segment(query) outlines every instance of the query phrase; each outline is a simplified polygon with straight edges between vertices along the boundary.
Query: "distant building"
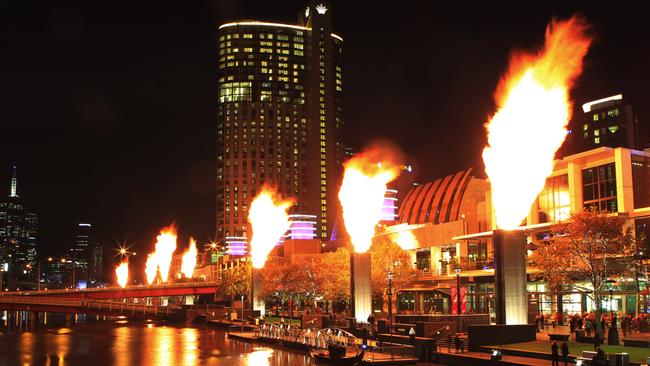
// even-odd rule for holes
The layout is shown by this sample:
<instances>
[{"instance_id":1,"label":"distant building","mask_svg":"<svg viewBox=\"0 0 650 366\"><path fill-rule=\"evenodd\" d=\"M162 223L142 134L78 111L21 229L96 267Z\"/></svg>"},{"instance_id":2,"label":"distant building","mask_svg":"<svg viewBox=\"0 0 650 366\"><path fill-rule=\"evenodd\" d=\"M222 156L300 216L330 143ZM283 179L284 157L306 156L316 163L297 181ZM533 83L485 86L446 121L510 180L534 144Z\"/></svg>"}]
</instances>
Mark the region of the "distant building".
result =
<instances>
[{"instance_id":1,"label":"distant building","mask_svg":"<svg viewBox=\"0 0 650 366\"><path fill-rule=\"evenodd\" d=\"M88 281L88 270L91 254L91 248L90 248L92 225L88 223L79 223L77 226L77 230L75 236L75 243L70 250L70 258L73 262L73 266L75 267L75 281Z\"/></svg>"},{"instance_id":2,"label":"distant building","mask_svg":"<svg viewBox=\"0 0 650 366\"><path fill-rule=\"evenodd\" d=\"M240 251L236 238L250 238L247 216L250 203L263 184L268 183L277 187L281 195L294 197L297 201L290 213L298 212L315 216L317 236L324 239L330 236L340 211L337 195L345 152L342 142L343 117L342 113L343 77L342 63L343 39L332 32L331 2L310 1L300 12L297 24L283 24L260 21L239 21L220 25L218 33L217 160L217 240L220 244L226 242L230 251Z\"/></svg>"},{"instance_id":3,"label":"distant building","mask_svg":"<svg viewBox=\"0 0 650 366\"><path fill-rule=\"evenodd\" d=\"M638 145L637 138L637 123L632 106L626 103L622 94L616 95L585 103L582 107L583 113L580 117L576 117L571 133L572 146L569 149L571 153L577 153L586 151L600 147L623 147L631 149L636 149Z\"/></svg>"},{"instance_id":4,"label":"distant building","mask_svg":"<svg viewBox=\"0 0 650 366\"><path fill-rule=\"evenodd\" d=\"M3 275L3 284L9 287L31 288L30 283L35 282L36 270L35 266L37 253L36 248L38 232L38 225L37 215L27 210L18 195L16 167L12 166L13 173L10 184L10 193L7 199L0 202L0 265L9 272Z\"/></svg>"}]
</instances>

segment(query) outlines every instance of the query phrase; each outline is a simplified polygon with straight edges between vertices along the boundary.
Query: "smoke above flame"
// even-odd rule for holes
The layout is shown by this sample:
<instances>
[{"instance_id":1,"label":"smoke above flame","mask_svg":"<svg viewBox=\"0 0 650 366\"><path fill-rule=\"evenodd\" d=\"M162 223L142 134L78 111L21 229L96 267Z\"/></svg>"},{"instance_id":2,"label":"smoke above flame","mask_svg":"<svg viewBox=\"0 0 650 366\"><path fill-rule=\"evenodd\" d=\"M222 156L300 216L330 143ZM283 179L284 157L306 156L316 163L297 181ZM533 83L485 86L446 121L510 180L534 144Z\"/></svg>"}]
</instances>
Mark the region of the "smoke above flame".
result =
<instances>
[{"instance_id":1,"label":"smoke above flame","mask_svg":"<svg viewBox=\"0 0 650 366\"><path fill-rule=\"evenodd\" d=\"M392 156L391 152L377 148L372 148L356 155L344 163L344 176L338 196L341 204L345 228L351 239L355 252L360 253L366 252L371 246L376 226L382 217L382 210L387 184L393 180L399 175L400 169L399 165L388 159Z\"/></svg>"},{"instance_id":2,"label":"smoke above flame","mask_svg":"<svg viewBox=\"0 0 650 366\"><path fill-rule=\"evenodd\" d=\"M251 247L251 254L253 267L258 269L263 267L269 253L275 246L290 227L289 217L287 211L294 201L290 200L283 200L274 188L264 185L259 193L252 202L249 211L248 220L251 225L252 232Z\"/></svg>"},{"instance_id":3,"label":"smoke above flame","mask_svg":"<svg viewBox=\"0 0 650 366\"><path fill-rule=\"evenodd\" d=\"M492 204L495 210L497 226L502 229L514 229L528 215L531 205L544 186L546 178L551 175L554 155L565 139L567 132L567 126L572 114L572 103L569 96L569 91L582 71L584 58L592 41L586 34L588 26L581 18L573 17L564 21L552 20L547 27L544 48L535 53L516 53L511 57L509 70L501 81L495 95L497 111L486 126L488 134L488 146L482 151L487 175L491 181Z\"/></svg>"},{"instance_id":4,"label":"smoke above flame","mask_svg":"<svg viewBox=\"0 0 650 366\"><path fill-rule=\"evenodd\" d=\"M128 282L128 261L123 261L116 267L115 271L118 285L124 289Z\"/></svg>"},{"instance_id":5,"label":"smoke above flame","mask_svg":"<svg viewBox=\"0 0 650 366\"><path fill-rule=\"evenodd\" d=\"M194 269L196 265L198 252L194 238L190 238L190 244L188 250L183 254L182 258L181 271L186 278L192 278L193 276Z\"/></svg>"},{"instance_id":6,"label":"smoke above flame","mask_svg":"<svg viewBox=\"0 0 650 366\"><path fill-rule=\"evenodd\" d=\"M162 229L157 237L157 241L155 245L155 251L149 255L146 263L145 272L147 278L147 282L151 284L155 281L157 273L159 273L161 282L165 283L167 282L173 253L177 246L176 242L177 238L177 234L175 226L173 224Z\"/></svg>"}]
</instances>

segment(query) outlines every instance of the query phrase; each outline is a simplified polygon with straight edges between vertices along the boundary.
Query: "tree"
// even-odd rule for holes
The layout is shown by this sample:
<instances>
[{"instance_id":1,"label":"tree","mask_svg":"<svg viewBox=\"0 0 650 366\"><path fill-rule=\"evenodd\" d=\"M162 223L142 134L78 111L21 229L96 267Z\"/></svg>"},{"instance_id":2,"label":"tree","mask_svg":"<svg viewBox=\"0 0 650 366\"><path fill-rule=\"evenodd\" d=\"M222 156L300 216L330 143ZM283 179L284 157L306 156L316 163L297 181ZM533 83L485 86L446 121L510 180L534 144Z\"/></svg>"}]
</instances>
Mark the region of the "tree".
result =
<instances>
[{"instance_id":1,"label":"tree","mask_svg":"<svg viewBox=\"0 0 650 366\"><path fill-rule=\"evenodd\" d=\"M371 278L372 294L375 299L383 299L387 285L387 275L390 270L393 274L393 278L392 283L393 293L397 293L400 289L412 283L417 277L417 271L411 262L411 256L386 236L382 236L375 239L370 249L371 257Z\"/></svg>"},{"instance_id":2,"label":"tree","mask_svg":"<svg viewBox=\"0 0 650 366\"><path fill-rule=\"evenodd\" d=\"M334 252L328 252L321 255L318 264L318 273L321 278L320 282L320 292L327 304L345 304L349 303L350 297L350 251L345 248L340 248Z\"/></svg>"},{"instance_id":3,"label":"tree","mask_svg":"<svg viewBox=\"0 0 650 366\"><path fill-rule=\"evenodd\" d=\"M630 228L626 226L626 219L593 209L589 209L572 215L567 221L559 223L552 228L551 239L534 251L530 258L531 265L541 271L534 277L547 281L552 289L558 290L565 288L577 290L586 294L594 303L595 322L599 332L604 286L607 281L615 277L627 275L635 266L636 243Z\"/></svg>"}]
</instances>

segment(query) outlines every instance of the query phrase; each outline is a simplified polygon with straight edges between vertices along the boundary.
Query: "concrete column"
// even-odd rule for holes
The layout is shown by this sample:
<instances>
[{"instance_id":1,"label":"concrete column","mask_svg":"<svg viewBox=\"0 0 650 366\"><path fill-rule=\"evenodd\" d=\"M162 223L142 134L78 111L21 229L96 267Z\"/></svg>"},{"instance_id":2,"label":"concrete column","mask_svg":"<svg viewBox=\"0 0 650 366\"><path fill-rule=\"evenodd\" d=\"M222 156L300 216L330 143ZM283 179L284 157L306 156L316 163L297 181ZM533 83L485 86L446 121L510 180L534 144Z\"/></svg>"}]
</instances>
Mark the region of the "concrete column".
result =
<instances>
[{"instance_id":1,"label":"concrete column","mask_svg":"<svg viewBox=\"0 0 650 366\"><path fill-rule=\"evenodd\" d=\"M354 316L358 322L366 322L372 310L371 276L371 258L370 253L353 253L351 255L351 292L353 300L353 304Z\"/></svg>"},{"instance_id":2,"label":"concrete column","mask_svg":"<svg viewBox=\"0 0 650 366\"><path fill-rule=\"evenodd\" d=\"M262 275L260 269L252 268L252 289L253 293L252 298L253 306L253 310L259 310L261 317L265 317L265 301L264 297L260 295L262 289L263 281Z\"/></svg>"},{"instance_id":3,"label":"concrete column","mask_svg":"<svg viewBox=\"0 0 650 366\"><path fill-rule=\"evenodd\" d=\"M631 153L630 149L620 148L616 148L614 153L615 159L617 198L618 213L619 212L633 213L634 209L633 182L632 176Z\"/></svg>"},{"instance_id":4,"label":"concrete column","mask_svg":"<svg viewBox=\"0 0 650 366\"><path fill-rule=\"evenodd\" d=\"M495 230L493 234L493 238L495 250L495 261L496 323L499 324L516 325L528 323L528 305L527 288L526 265L526 239L524 233L513 231Z\"/></svg>"},{"instance_id":5,"label":"concrete column","mask_svg":"<svg viewBox=\"0 0 650 366\"><path fill-rule=\"evenodd\" d=\"M573 213L581 212L583 208L582 170L580 165L573 162L568 162L568 180L570 200L570 212Z\"/></svg>"},{"instance_id":6,"label":"concrete column","mask_svg":"<svg viewBox=\"0 0 650 366\"><path fill-rule=\"evenodd\" d=\"M441 273L441 249L438 245L437 247L431 247L430 250L431 254L430 265L430 270L432 275L440 275Z\"/></svg>"}]
</instances>

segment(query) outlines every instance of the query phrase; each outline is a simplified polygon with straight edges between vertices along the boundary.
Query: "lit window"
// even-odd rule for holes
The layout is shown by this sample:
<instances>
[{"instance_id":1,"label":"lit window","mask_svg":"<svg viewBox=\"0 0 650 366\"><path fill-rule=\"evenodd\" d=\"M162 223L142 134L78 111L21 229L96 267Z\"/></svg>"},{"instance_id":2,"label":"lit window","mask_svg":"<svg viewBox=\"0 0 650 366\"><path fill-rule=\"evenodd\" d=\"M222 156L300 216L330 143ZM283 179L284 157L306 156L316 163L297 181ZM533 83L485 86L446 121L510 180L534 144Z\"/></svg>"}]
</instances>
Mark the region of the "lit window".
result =
<instances>
[{"instance_id":1,"label":"lit window","mask_svg":"<svg viewBox=\"0 0 650 366\"><path fill-rule=\"evenodd\" d=\"M609 126L609 128L608 129L610 133L615 133L619 130L619 126Z\"/></svg>"},{"instance_id":2,"label":"lit window","mask_svg":"<svg viewBox=\"0 0 650 366\"><path fill-rule=\"evenodd\" d=\"M594 143L597 144L601 143L600 142L600 138L599 137L595 137L594 139Z\"/></svg>"},{"instance_id":3,"label":"lit window","mask_svg":"<svg viewBox=\"0 0 650 366\"><path fill-rule=\"evenodd\" d=\"M599 119L599 118L598 114L594 114L593 117L593 121L598 121Z\"/></svg>"},{"instance_id":4,"label":"lit window","mask_svg":"<svg viewBox=\"0 0 650 366\"><path fill-rule=\"evenodd\" d=\"M600 134L600 130L598 129L596 129L593 131L594 135L595 136L599 136Z\"/></svg>"}]
</instances>

